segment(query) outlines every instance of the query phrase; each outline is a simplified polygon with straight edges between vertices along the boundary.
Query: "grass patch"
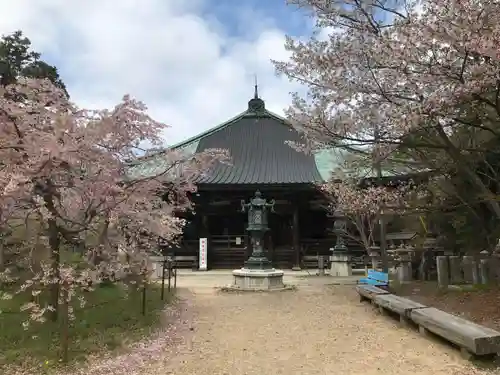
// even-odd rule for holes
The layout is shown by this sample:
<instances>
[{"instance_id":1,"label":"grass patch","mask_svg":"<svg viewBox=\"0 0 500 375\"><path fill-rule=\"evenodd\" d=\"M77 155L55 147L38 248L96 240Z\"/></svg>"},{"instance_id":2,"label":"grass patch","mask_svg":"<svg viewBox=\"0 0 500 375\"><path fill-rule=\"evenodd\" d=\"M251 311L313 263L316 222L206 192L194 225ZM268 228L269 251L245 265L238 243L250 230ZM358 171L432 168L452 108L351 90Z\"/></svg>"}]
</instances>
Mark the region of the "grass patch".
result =
<instances>
[{"instance_id":1,"label":"grass patch","mask_svg":"<svg viewBox=\"0 0 500 375\"><path fill-rule=\"evenodd\" d=\"M161 312L166 303L172 302L172 297L165 292L165 300L161 300L160 288L153 285L148 287L146 295L146 314L142 315L142 292L132 291L127 293L121 285L112 285L100 288L86 294L86 305L83 309L75 305L75 313L76 319L70 323L69 334L70 339L69 352L69 358L70 362L82 360L89 354L107 350L117 349L148 334L161 323ZM61 322L32 323L28 330L23 329L22 324L27 318L27 314L19 312L19 307L27 301L28 295L23 295L8 301L0 301L0 335L0 369L4 366L40 367L57 365L61 354L60 342Z\"/></svg>"}]
</instances>

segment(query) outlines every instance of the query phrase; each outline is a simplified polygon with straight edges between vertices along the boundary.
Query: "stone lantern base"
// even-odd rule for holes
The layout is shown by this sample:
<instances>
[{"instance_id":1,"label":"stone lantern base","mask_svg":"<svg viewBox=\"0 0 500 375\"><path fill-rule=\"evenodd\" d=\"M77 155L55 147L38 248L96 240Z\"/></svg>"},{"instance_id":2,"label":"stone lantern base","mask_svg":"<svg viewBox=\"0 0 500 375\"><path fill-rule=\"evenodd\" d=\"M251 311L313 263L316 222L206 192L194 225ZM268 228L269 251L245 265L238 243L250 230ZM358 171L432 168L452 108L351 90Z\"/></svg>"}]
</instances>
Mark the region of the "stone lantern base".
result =
<instances>
[{"instance_id":1,"label":"stone lantern base","mask_svg":"<svg viewBox=\"0 0 500 375\"><path fill-rule=\"evenodd\" d=\"M284 272L282 270L274 269L254 269L242 268L233 271L233 283L230 288L234 290L251 291L270 291L287 289L283 281Z\"/></svg>"},{"instance_id":2,"label":"stone lantern base","mask_svg":"<svg viewBox=\"0 0 500 375\"><path fill-rule=\"evenodd\" d=\"M345 253L334 252L330 257L331 263L330 275L332 276L343 277L352 276L352 268L350 260L351 260L349 255Z\"/></svg>"}]
</instances>

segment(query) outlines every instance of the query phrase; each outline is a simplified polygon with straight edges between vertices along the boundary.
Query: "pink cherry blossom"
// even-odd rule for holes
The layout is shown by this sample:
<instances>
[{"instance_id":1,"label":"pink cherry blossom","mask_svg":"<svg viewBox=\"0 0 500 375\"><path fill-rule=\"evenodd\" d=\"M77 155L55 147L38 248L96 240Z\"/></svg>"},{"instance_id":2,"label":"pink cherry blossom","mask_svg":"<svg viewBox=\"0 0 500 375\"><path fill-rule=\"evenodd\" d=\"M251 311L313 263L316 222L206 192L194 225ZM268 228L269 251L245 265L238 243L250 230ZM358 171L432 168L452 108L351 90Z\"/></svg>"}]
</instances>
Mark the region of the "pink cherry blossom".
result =
<instances>
[{"instance_id":1,"label":"pink cherry blossom","mask_svg":"<svg viewBox=\"0 0 500 375\"><path fill-rule=\"evenodd\" d=\"M294 94L292 104L287 113L288 117L304 134L309 144L315 147L334 146L350 150L354 148L376 149L380 159L404 156L412 161L424 163L427 168L460 174L487 202L492 213L500 218L500 207L496 194L497 187L496 178L491 178L492 190L476 172L474 162L485 156L482 151L498 136L497 125L500 119L499 81L498 76L500 65L500 2L492 0L403 0L399 1L347 0L289 0L289 2L311 12L316 20L320 33L308 40L301 38L288 38L285 45L291 56L290 60L275 62L278 72L307 86L307 94Z\"/></svg>"},{"instance_id":2,"label":"pink cherry blossom","mask_svg":"<svg viewBox=\"0 0 500 375\"><path fill-rule=\"evenodd\" d=\"M158 148L165 142L162 136L166 126L148 116L144 104L126 95L120 103L110 110L87 110L78 108L67 100L66 95L47 80L21 79L15 84L0 88L0 229L5 229L13 218L35 220L41 225L37 245L50 249L50 257L36 269L32 268L32 277L23 284L20 291L31 289L35 298L41 288L49 288L53 293L52 305L40 307L35 300L22 308L30 311L32 320L43 321L48 310L57 312L59 305L67 305L77 293L77 288L90 289L102 280L119 278L137 284L137 280L146 281L151 270L147 257L158 248L158 238L174 242L182 232L184 221L177 214L190 208L189 194L196 190L195 179L215 163L225 161L229 155L222 150L211 150L193 155L177 150L165 149L160 155L162 161L153 173L130 175L131 166L146 162L140 155L142 143ZM86 254L87 264L84 268L61 262L59 253L63 243L80 248ZM30 253L38 251L34 244L26 241L25 245Z\"/></svg>"}]
</instances>

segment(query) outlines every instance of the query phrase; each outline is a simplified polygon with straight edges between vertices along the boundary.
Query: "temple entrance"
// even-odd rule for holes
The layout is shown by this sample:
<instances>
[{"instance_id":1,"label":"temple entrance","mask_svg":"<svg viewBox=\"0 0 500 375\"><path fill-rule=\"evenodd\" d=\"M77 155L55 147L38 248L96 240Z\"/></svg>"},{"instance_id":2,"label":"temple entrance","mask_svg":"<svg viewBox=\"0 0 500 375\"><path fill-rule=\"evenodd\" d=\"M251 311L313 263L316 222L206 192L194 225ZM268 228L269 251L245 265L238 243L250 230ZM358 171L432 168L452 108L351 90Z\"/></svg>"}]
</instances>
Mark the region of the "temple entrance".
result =
<instances>
[{"instance_id":1,"label":"temple entrance","mask_svg":"<svg viewBox=\"0 0 500 375\"><path fill-rule=\"evenodd\" d=\"M209 268L214 269L233 269L242 267L244 262L247 258L248 248L248 240L245 229L246 224L245 221L246 215L237 212L223 216L209 216L208 227L210 235L208 249L208 260Z\"/></svg>"},{"instance_id":2,"label":"temple entrance","mask_svg":"<svg viewBox=\"0 0 500 375\"><path fill-rule=\"evenodd\" d=\"M246 259L248 258L247 253L248 236L244 234L240 234L238 235L215 235L211 237L209 245L209 254L208 256L209 268L214 269L234 269L242 267Z\"/></svg>"},{"instance_id":3,"label":"temple entrance","mask_svg":"<svg viewBox=\"0 0 500 375\"><path fill-rule=\"evenodd\" d=\"M234 214L223 216L210 216L208 222L208 228L210 233L208 258L209 268L214 269L234 269L242 267L244 263L251 254L252 250L249 237L246 228L248 226L246 215L242 213L236 212ZM269 213L269 229L264 238L264 249L267 258L272 261L274 267L291 268L294 257L292 241L293 233L293 215L286 213Z\"/></svg>"},{"instance_id":4,"label":"temple entrance","mask_svg":"<svg viewBox=\"0 0 500 375\"><path fill-rule=\"evenodd\" d=\"M241 211L241 201L248 201L256 191L248 189L229 191L207 191L199 190L198 195L192 197L196 205L196 213L190 217L190 225L185 229L184 246L175 254L180 256L191 255L198 256L198 238L208 238L208 252L207 257L209 269L235 269L243 267L246 260L250 257L252 250L247 230L248 222L248 214ZM333 227L323 211L314 209L310 202L322 198L314 189L304 190L264 190L263 195L266 199L277 201L274 210L268 214L268 230L263 239L265 255L275 268L282 269L290 269L297 265L301 266L301 258L305 256L310 257L329 254L329 248L333 246L334 241L328 234L326 228Z\"/></svg>"}]
</instances>

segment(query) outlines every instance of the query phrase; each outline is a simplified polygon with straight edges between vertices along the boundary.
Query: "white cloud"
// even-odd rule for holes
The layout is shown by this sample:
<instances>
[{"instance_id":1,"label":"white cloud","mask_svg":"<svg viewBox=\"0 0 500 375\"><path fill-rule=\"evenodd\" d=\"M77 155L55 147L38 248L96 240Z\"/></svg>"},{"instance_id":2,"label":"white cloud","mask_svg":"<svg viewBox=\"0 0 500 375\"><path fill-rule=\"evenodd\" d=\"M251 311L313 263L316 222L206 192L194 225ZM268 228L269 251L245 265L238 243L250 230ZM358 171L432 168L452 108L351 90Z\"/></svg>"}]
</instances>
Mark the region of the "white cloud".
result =
<instances>
[{"instance_id":1,"label":"white cloud","mask_svg":"<svg viewBox=\"0 0 500 375\"><path fill-rule=\"evenodd\" d=\"M289 103L289 92L299 89L284 78L276 78L270 58L285 59L287 55L283 48L284 34L270 19L239 14L240 30L244 30L247 21L249 33L245 38L237 38L224 29L224 19L217 19L212 16L203 18L200 11L208 9L203 0L123 0L119 1L75 0L0 0L0 35L20 29L32 40L34 49L46 54L59 68L73 98L78 104L87 107L108 107L117 102L124 93L129 93L147 103L154 118L173 125L167 134L167 143L177 142L218 124L244 110L253 92L253 74L258 75L261 96L269 109L280 113Z\"/></svg>"}]
</instances>

